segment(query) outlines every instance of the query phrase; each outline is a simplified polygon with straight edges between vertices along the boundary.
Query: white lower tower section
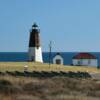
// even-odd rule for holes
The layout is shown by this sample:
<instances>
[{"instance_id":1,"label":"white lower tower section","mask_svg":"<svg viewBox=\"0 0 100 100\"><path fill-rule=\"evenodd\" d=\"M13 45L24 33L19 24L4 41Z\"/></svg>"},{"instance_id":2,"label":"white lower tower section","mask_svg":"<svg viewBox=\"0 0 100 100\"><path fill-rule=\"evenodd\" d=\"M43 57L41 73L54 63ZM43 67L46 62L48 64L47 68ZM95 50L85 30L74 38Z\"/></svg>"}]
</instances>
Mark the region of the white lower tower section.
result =
<instances>
[{"instance_id":1,"label":"white lower tower section","mask_svg":"<svg viewBox=\"0 0 100 100\"><path fill-rule=\"evenodd\" d=\"M39 62L43 63L42 54L42 52L41 47L29 47L29 61Z\"/></svg>"}]
</instances>

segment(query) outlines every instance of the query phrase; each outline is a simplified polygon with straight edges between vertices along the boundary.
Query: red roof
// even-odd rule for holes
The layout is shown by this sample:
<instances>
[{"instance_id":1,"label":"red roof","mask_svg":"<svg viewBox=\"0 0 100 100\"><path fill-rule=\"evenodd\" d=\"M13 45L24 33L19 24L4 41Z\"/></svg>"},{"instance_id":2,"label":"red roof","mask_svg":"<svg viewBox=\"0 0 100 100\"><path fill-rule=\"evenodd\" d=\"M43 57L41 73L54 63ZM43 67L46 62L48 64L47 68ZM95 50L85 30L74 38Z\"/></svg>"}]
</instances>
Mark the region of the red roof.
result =
<instances>
[{"instance_id":1,"label":"red roof","mask_svg":"<svg viewBox=\"0 0 100 100\"><path fill-rule=\"evenodd\" d=\"M77 54L77 55L72 58L74 59L95 59L97 58L93 55L89 53L81 53Z\"/></svg>"}]
</instances>

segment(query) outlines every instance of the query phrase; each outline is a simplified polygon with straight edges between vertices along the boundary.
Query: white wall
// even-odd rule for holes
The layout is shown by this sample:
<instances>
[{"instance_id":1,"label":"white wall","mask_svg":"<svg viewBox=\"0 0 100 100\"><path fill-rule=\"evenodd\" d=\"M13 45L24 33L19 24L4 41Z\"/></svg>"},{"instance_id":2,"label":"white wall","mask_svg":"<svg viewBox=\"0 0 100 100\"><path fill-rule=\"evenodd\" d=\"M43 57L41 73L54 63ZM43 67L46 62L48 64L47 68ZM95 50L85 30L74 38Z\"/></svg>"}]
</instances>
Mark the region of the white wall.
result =
<instances>
[{"instance_id":1,"label":"white wall","mask_svg":"<svg viewBox=\"0 0 100 100\"><path fill-rule=\"evenodd\" d=\"M33 60L31 59L33 58L35 62L43 62L42 56L42 52L41 47L36 48L38 47L30 47L29 50L29 61Z\"/></svg>"},{"instance_id":2,"label":"white wall","mask_svg":"<svg viewBox=\"0 0 100 100\"><path fill-rule=\"evenodd\" d=\"M35 61L34 55L35 57L35 52L34 47L29 47L28 53L29 57L29 61L33 60L32 59L32 57Z\"/></svg>"},{"instance_id":3,"label":"white wall","mask_svg":"<svg viewBox=\"0 0 100 100\"><path fill-rule=\"evenodd\" d=\"M73 59L72 62L73 65L79 65L88 66L92 66L97 67L98 65L98 60L96 59ZM80 61L80 65L79 63Z\"/></svg>"},{"instance_id":4,"label":"white wall","mask_svg":"<svg viewBox=\"0 0 100 100\"><path fill-rule=\"evenodd\" d=\"M37 47L39 48L35 47L35 61L38 62L43 62L42 56L42 52L41 47Z\"/></svg>"},{"instance_id":5,"label":"white wall","mask_svg":"<svg viewBox=\"0 0 100 100\"><path fill-rule=\"evenodd\" d=\"M53 59L53 63L56 64L56 60L58 59L62 60L61 61L62 66L64 62L62 57L60 55L56 55Z\"/></svg>"}]
</instances>

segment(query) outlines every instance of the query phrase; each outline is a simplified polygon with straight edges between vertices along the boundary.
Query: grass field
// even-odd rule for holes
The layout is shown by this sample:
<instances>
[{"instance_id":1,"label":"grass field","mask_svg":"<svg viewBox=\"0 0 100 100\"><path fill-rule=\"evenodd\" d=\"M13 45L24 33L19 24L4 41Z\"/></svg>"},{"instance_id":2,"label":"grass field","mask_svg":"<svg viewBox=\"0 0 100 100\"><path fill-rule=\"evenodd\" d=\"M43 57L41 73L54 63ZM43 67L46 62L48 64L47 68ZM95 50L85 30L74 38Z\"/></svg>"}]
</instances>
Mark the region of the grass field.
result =
<instances>
[{"instance_id":1,"label":"grass field","mask_svg":"<svg viewBox=\"0 0 100 100\"><path fill-rule=\"evenodd\" d=\"M94 73L99 72L100 72L100 70L96 68L83 66L69 66L57 65L51 64L49 67L49 64L41 63L26 62L0 62L0 71L4 72L7 71L24 71L24 66L27 65L28 67L28 71L81 71L85 72L83 71L88 72L96 72Z\"/></svg>"}]
</instances>

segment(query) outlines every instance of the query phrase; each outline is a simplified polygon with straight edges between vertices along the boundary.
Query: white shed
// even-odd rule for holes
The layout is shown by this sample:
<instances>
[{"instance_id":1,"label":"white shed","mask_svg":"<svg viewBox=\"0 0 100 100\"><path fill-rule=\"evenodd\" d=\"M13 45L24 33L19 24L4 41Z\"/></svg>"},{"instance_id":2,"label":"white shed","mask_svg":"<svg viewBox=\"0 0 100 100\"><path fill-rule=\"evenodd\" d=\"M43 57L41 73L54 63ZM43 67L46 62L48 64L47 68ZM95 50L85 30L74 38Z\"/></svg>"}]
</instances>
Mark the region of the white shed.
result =
<instances>
[{"instance_id":1,"label":"white shed","mask_svg":"<svg viewBox=\"0 0 100 100\"><path fill-rule=\"evenodd\" d=\"M80 53L76 55L75 55L72 60L72 64L74 65L83 66L90 66L97 67L98 65L98 59L96 58L97 57L89 53Z\"/></svg>"},{"instance_id":2,"label":"white shed","mask_svg":"<svg viewBox=\"0 0 100 100\"><path fill-rule=\"evenodd\" d=\"M60 53L58 53L54 56L53 61L53 63L56 64L62 64L63 66L64 60L63 62L63 58Z\"/></svg>"}]
</instances>

